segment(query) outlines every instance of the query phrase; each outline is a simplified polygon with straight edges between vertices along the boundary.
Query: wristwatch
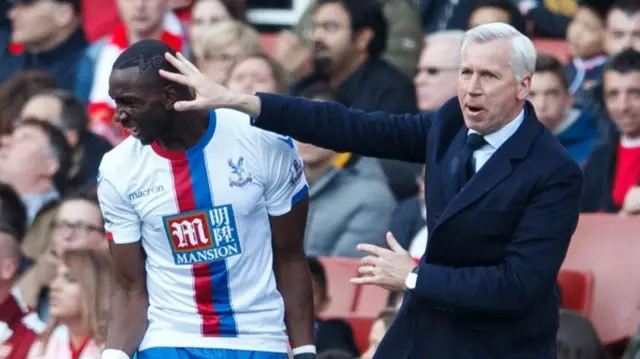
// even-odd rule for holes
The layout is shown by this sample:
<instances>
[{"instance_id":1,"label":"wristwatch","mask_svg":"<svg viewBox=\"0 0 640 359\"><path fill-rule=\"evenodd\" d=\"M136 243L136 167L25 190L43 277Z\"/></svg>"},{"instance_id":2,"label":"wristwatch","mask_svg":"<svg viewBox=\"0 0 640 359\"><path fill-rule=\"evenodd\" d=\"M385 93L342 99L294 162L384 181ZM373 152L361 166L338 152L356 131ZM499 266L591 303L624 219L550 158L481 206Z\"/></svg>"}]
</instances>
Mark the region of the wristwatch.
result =
<instances>
[{"instance_id":1,"label":"wristwatch","mask_svg":"<svg viewBox=\"0 0 640 359\"><path fill-rule=\"evenodd\" d=\"M405 285L408 290L414 290L416 285L419 266L415 266L412 270L408 275L405 281Z\"/></svg>"}]
</instances>

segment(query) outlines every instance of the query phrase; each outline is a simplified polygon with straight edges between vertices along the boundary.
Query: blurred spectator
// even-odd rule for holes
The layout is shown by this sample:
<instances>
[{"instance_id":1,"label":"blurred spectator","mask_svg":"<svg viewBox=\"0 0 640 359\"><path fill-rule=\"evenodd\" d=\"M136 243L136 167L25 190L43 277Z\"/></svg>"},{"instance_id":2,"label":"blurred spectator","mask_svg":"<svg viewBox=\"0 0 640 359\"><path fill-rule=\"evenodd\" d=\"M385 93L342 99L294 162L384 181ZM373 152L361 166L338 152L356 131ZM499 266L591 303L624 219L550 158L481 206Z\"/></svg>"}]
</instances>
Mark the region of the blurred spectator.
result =
<instances>
[{"instance_id":1,"label":"blurred spectator","mask_svg":"<svg viewBox=\"0 0 640 359\"><path fill-rule=\"evenodd\" d=\"M72 162L70 168L66 192L72 192L82 187L95 186L98 173L98 167L103 155L113 147L104 139L88 130L88 120L85 108L71 93L64 90L53 90L44 92L31 98L23 107L20 118L33 118L48 122L63 131L72 151L71 158Z\"/></svg>"},{"instance_id":2,"label":"blurred spectator","mask_svg":"<svg viewBox=\"0 0 640 359\"><path fill-rule=\"evenodd\" d=\"M388 27L388 35L384 52L380 57L408 77L414 76L423 37L419 16L406 0L378 0L383 11ZM311 2L301 17L293 32L285 31L280 35L276 44L276 57L291 73L300 74L307 69L307 62L311 62L310 37L312 30L312 17L317 4L316 0Z\"/></svg>"},{"instance_id":3,"label":"blurred spectator","mask_svg":"<svg viewBox=\"0 0 640 359\"><path fill-rule=\"evenodd\" d=\"M331 299L328 293L328 286L325 269L321 262L312 257L308 257L308 261L312 278L314 305L314 310L316 318L315 328L316 348L318 354L330 350L339 350L344 351L356 357L360 354L354 339L352 329L348 323L340 319L320 320L319 316L327 307L330 303ZM344 280L349 280L345 277Z\"/></svg>"},{"instance_id":4,"label":"blurred spectator","mask_svg":"<svg viewBox=\"0 0 640 359\"><path fill-rule=\"evenodd\" d=\"M14 123L19 116L23 105L33 96L42 91L48 90L56 88L55 80L47 72L40 70L27 70L17 72L6 80L0 87L0 136L4 136L10 134L13 130Z\"/></svg>"},{"instance_id":5,"label":"blurred spectator","mask_svg":"<svg viewBox=\"0 0 640 359\"><path fill-rule=\"evenodd\" d=\"M311 33L315 72L298 80L291 88L291 93L299 93L301 89L319 80L328 81L338 100L344 105L368 111L384 111L394 113L412 113L417 112L414 87L410 80L381 59L380 55L384 51L387 37L387 23L377 0L319 0L313 12L313 29ZM415 194L415 177L419 171L419 165L384 159L381 163L395 197L399 200Z\"/></svg>"},{"instance_id":6,"label":"blurred spectator","mask_svg":"<svg viewBox=\"0 0 640 359\"><path fill-rule=\"evenodd\" d=\"M375 170L381 172L380 165L373 159L360 158L358 162L365 161L369 163L359 163L351 167L339 168L335 166L337 156L335 152L296 141L304 166L305 175L309 185L310 206L305 235L305 249L308 255L317 256L359 257L363 255L355 249L358 243L371 243L385 247L385 235L396 203L386 183L373 174ZM331 100L329 94L313 93L309 90L306 94L313 100Z\"/></svg>"},{"instance_id":7,"label":"blurred spectator","mask_svg":"<svg viewBox=\"0 0 640 359\"><path fill-rule=\"evenodd\" d=\"M196 64L201 71L215 82L222 84L226 82L231 68L234 63L238 58L253 54L262 52L262 47L259 33L249 25L236 21L230 21L215 25L210 28L199 38L193 43L193 50Z\"/></svg>"},{"instance_id":8,"label":"blurred spectator","mask_svg":"<svg viewBox=\"0 0 640 359\"><path fill-rule=\"evenodd\" d=\"M619 0L614 2L606 18L607 27L605 35L605 49L608 54L614 54L626 48L632 48L640 52L640 2L636 0Z\"/></svg>"},{"instance_id":9,"label":"blurred spectator","mask_svg":"<svg viewBox=\"0 0 640 359\"><path fill-rule=\"evenodd\" d=\"M117 144L127 136L128 132L113 121L115 103L108 94L110 73L117 57L130 45L140 40L154 38L163 41L173 49L180 52L187 57L191 57L188 39L188 31L174 13L168 10L168 0L140 0L136 1L124 0L117 0L117 6L123 23L116 28L111 35L92 46L92 50L97 54L97 61L95 69L94 81L90 96L89 113L91 130L103 136L113 144Z\"/></svg>"},{"instance_id":10,"label":"blurred spectator","mask_svg":"<svg viewBox=\"0 0 640 359\"><path fill-rule=\"evenodd\" d=\"M56 212L50 227L51 234L47 251L37 259L34 265L22 276L16 284L23 300L29 307L37 308L41 318L46 319L48 311L47 302L47 293L49 285L53 279L58 256L72 250L97 249L107 249L107 243L104 236L104 225L95 190L89 190L75 194L64 199Z\"/></svg>"},{"instance_id":11,"label":"blurred spectator","mask_svg":"<svg viewBox=\"0 0 640 359\"><path fill-rule=\"evenodd\" d=\"M605 104L611 118L618 130L619 134L614 134L604 143L595 149L588 161L585 170L585 179L583 187L582 212L616 212L621 211L628 214L640 213L640 52L629 49L612 56L605 69L603 83Z\"/></svg>"},{"instance_id":12,"label":"blurred spectator","mask_svg":"<svg viewBox=\"0 0 640 359\"><path fill-rule=\"evenodd\" d=\"M523 34L528 34L526 20L519 11L517 7L509 0L479 0L474 2L469 19L468 28L470 29L480 25L496 22L506 23L511 25Z\"/></svg>"},{"instance_id":13,"label":"blurred spectator","mask_svg":"<svg viewBox=\"0 0 640 359\"><path fill-rule=\"evenodd\" d=\"M612 55L626 48L633 47L636 51L640 51L640 42L636 39L640 39L640 3L636 0L617 0L612 4L607 16L606 21L605 42L604 47L608 55ZM576 102L585 105L589 110L595 114L599 121L599 130L602 137L610 137L612 132L616 132L617 130L610 119L604 104L602 84L600 84L585 92L584 96L576 98Z\"/></svg>"},{"instance_id":14,"label":"blurred spectator","mask_svg":"<svg viewBox=\"0 0 640 359\"><path fill-rule=\"evenodd\" d=\"M11 291L12 285L20 266L20 244L26 232L26 210L17 193L9 186L5 184L0 184L0 264L2 269L0 273L0 338L2 345L2 359L21 359L25 358L32 344L44 328L44 324L38 319L37 314L29 310L28 306L24 304L18 294Z\"/></svg>"},{"instance_id":15,"label":"blurred spectator","mask_svg":"<svg viewBox=\"0 0 640 359\"><path fill-rule=\"evenodd\" d=\"M25 119L17 127L11 136L5 140L0 149L0 181L11 185L18 192L26 206L28 217L28 223L32 223L37 213L47 202L57 200L64 189L70 161L69 148L63 133L50 123L33 119Z\"/></svg>"},{"instance_id":16,"label":"blurred spectator","mask_svg":"<svg viewBox=\"0 0 640 359\"><path fill-rule=\"evenodd\" d=\"M84 251L65 252L57 268L55 277L51 284L50 301L50 308L51 318L44 333L39 341L34 344L29 352L28 359L73 359L77 358L100 359L106 333L106 325L113 281L112 270L109 254L105 251Z\"/></svg>"},{"instance_id":17,"label":"blurred spectator","mask_svg":"<svg viewBox=\"0 0 640 359\"><path fill-rule=\"evenodd\" d=\"M388 308L381 311L374 322L369 336L369 346L366 352L362 355L361 359L369 359L373 358L373 356L379 344L389 328L397 313L395 309Z\"/></svg>"},{"instance_id":18,"label":"blurred spectator","mask_svg":"<svg viewBox=\"0 0 640 359\"><path fill-rule=\"evenodd\" d=\"M532 25L533 35L537 37L556 38L565 38L568 26L577 11L580 0L520 0L512 0L519 10L522 15L529 21L528 25Z\"/></svg>"},{"instance_id":19,"label":"blurred spectator","mask_svg":"<svg viewBox=\"0 0 640 359\"><path fill-rule=\"evenodd\" d=\"M414 78L414 82L416 90L417 106L420 111L435 111L448 100L457 95L458 70L461 59L461 48L464 32L457 30L438 32L428 35L425 41L425 45L420 56L420 60L418 66L418 72Z\"/></svg>"},{"instance_id":20,"label":"blurred spectator","mask_svg":"<svg viewBox=\"0 0 640 359\"><path fill-rule=\"evenodd\" d=\"M401 202L394 213L391 225L390 230L398 242L404 248L408 250L412 257L418 259L422 257L427 247L428 231L426 223L426 214L425 195L424 191L425 187L425 173L423 168L421 175L416 178L419 190L418 194Z\"/></svg>"},{"instance_id":21,"label":"blurred spectator","mask_svg":"<svg viewBox=\"0 0 640 359\"><path fill-rule=\"evenodd\" d=\"M440 31L449 30L464 30L468 28L468 21L474 0L420 0L419 9L421 16L424 32L428 34Z\"/></svg>"},{"instance_id":22,"label":"blurred spectator","mask_svg":"<svg viewBox=\"0 0 640 359\"><path fill-rule=\"evenodd\" d=\"M607 359L608 356L596 333L594 326L589 320L578 313L561 309L557 339L558 359Z\"/></svg>"},{"instance_id":23,"label":"blurred spectator","mask_svg":"<svg viewBox=\"0 0 640 359\"><path fill-rule=\"evenodd\" d=\"M190 39L192 44L197 43L204 33L213 26L222 22L231 20L235 20L240 22L247 23L245 4L242 0L196 0L191 9L192 19L190 29Z\"/></svg>"},{"instance_id":24,"label":"blurred spectator","mask_svg":"<svg viewBox=\"0 0 640 359\"><path fill-rule=\"evenodd\" d=\"M640 359L640 325L635 333L630 339L626 349L621 359Z\"/></svg>"},{"instance_id":25,"label":"blurred spectator","mask_svg":"<svg viewBox=\"0 0 640 359\"><path fill-rule=\"evenodd\" d=\"M566 69L569 82L569 91L578 98L582 97L582 92L595 86L600 80L603 68L607 58L604 54L604 40L606 8L597 0L593 0L594 5L588 5L584 4L580 6L575 16L569 25L566 38L568 47L572 58Z\"/></svg>"},{"instance_id":26,"label":"blurred spectator","mask_svg":"<svg viewBox=\"0 0 640 359\"><path fill-rule=\"evenodd\" d=\"M226 82L226 87L231 90L246 94L253 95L258 92L268 93L285 94L287 91L288 77L283 68L275 61L266 55L261 53L256 53L244 57L237 60L228 71L229 76Z\"/></svg>"},{"instance_id":27,"label":"blurred spectator","mask_svg":"<svg viewBox=\"0 0 640 359\"><path fill-rule=\"evenodd\" d=\"M88 45L81 21L80 0L16 0L11 9L9 15L12 25L11 39L13 43L21 45L21 49L10 53L10 49L0 57L0 83L4 81L18 71L30 69L40 69L45 70L54 77L56 84L60 87L71 91L83 102L87 103L92 84L95 59L87 49Z\"/></svg>"},{"instance_id":28,"label":"blurred spectator","mask_svg":"<svg viewBox=\"0 0 640 359\"><path fill-rule=\"evenodd\" d=\"M532 80L529 99L534 106L537 117L556 137L574 159L583 166L592 151L599 142L600 138L597 127L597 120L593 114L579 105L574 105L572 97L568 89L568 81L562 64L553 57L542 54L538 54L535 71Z\"/></svg>"},{"instance_id":29,"label":"blurred spectator","mask_svg":"<svg viewBox=\"0 0 640 359\"><path fill-rule=\"evenodd\" d=\"M396 70L380 58L387 42L387 23L380 7L376 0L319 0L313 12L313 29L311 33L311 39L313 43L314 73L302 79L294 88L320 77L326 77L342 102L348 106L368 111L378 110L394 113L403 113L416 112L415 93L410 79Z\"/></svg>"}]
</instances>

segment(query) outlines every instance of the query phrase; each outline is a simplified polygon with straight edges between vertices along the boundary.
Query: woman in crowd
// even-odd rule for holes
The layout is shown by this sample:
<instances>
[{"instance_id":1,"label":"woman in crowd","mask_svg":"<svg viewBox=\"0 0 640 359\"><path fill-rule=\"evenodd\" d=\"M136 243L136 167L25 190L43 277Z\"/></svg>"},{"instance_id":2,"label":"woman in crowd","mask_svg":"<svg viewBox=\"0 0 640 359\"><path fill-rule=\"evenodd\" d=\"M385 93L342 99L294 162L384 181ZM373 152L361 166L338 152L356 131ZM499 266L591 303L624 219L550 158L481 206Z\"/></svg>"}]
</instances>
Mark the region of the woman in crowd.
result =
<instances>
[{"instance_id":1,"label":"woman in crowd","mask_svg":"<svg viewBox=\"0 0 640 359\"><path fill-rule=\"evenodd\" d=\"M113 286L111 261L108 252L104 250L73 250L64 253L57 267L56 275L51 284L50 297L50 310L51 318L43 335L31 348L28 359L99 359L104 342L111 290Z\"/></svg>"},{"instance_id":2,"label":"woman in crowd","mask_svg":"<svg viewBox=\"0 0 640 359\"><path fill-rule=\"evenodd\" d=\"M104 236L104 225L95 190L79 193L64 199L58 208L51 226L50 237L45 239L50 243L51 248L35 262L19 280L17 286L23 300L31 307L37 308L42 319L46 320L47 315L47 289L56 274L56 266L61 255L70 250L93 249L107 249L107 243Z\"/></svg>"},{"instance_id":3,"label":"woman in crowd","mask_svg":"<svg viewBox=\"0 0 640 359\"><path fill-rule=\"evenodd\" d=\"M268 56L261 52L247 55L238 59L231 67L229 71L229 76L226 82L226 87L234 91L249 94L254 94L258 92L283 94L287 93L288 81L288 77L284 69L276 62Z\"/></svg>"},{"instance_id":4,"label":"woman in crowd","mask_svg":"<svg viewBox=\"0 0 640 359\"><path fill-rule=\"evenodd\" d=\"M245 23L248 23L246 16L246 8L243 0L197 0L193 5L191 11L191 17L190 36L192 43L210 28L215 25L225 21L233 20Z\"/></svg>"},{"instance_id":5,"label":"woman in crowd","mask_svg":"<svg viewBox=\"0 0 640 359\"><path fill-rule=\"evenodd\" d=\"M204 32L196 37L193 42L193 54L195 58L195 63L202 72L214 81L218 83L225 83L231 67L238 58L247 54L261 52L262 50L259 33L252 27L244 23L237 21L226 21L217 24L209 28Z\"/></svg>"}]
</instances>

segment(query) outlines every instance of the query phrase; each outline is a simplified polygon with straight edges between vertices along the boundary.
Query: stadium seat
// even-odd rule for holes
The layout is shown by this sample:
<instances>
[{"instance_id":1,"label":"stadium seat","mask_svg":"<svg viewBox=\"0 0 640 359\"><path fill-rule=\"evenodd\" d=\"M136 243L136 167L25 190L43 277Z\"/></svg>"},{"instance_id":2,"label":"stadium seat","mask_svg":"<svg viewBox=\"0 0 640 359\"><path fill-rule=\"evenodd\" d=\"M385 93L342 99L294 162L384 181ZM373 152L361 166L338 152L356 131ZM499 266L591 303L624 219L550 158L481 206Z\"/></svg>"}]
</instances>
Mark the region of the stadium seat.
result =
<instances>
[{"instance_id":1,"label":"stadium seat","mask_svg":"<svg viewBox=\"0 0 640 359\"><path fill-rule=\"evenodd\" d=\"M564 63L568 62L570 58L569 50L564 40L551 39L537 38L533 40L536 48L538 52L547 54L554 57L560 61Z\"/></svg>"},{"instance_id":2,"label":"stadium seat","mask_svg":"<svg viewBox=\"0 0 640 359\"><path fill-rule=\"evenodd\" d=\"M331 299L331 302L323 314L323 316L341 315L351 312L353 307L356 296L357 287L350 283L350 279L357 275L357 269L359 261L354 259L345 258L321 257L317 259L322 263L325 268L328 285L328 293Z\"/></svg>"},{"instance_id":3,"label":"stadium seat","mask_svg":"<svg viewBox=\"0 0 640 359\"><path fill-rule=\"evenodd\" d=\"M593 292L589 317L593 323L603 343L607 345L623 341L635 333L640 322L640 281L637 276L640 271L640 261L637 256L640 251L640 221L638 217L622 217L618 215L592 214L580 215L579 224L570 244L569 250L562 267L563 270L570 269L593 274Z\"/></svg>"},{"instance_id":4,"label":"stadium seat","mask_svg":"<svg viewBox=\"0 0 640 359\"><path fill-rule=\"evenodd\" d=\"M592 296L593 294L593 274L590 272L565 269L560 271L558 278L558 280L562 297L562 307L566 309L570 309L586 316L590 314Z\"/></svg>"},{"instance_id":5,"label":"stadium seat","mask_svg":"<svg viewBox=\"0 0 640 359\"><path fill-rule=\"evenodd\" d=\"M375 317L383 309L387 307L389 296L389 291L380 287L369 285L359 286L357 290L353 308L352 309L353 313L357 315L364 316Z\"/></svg>"}]
</instances>

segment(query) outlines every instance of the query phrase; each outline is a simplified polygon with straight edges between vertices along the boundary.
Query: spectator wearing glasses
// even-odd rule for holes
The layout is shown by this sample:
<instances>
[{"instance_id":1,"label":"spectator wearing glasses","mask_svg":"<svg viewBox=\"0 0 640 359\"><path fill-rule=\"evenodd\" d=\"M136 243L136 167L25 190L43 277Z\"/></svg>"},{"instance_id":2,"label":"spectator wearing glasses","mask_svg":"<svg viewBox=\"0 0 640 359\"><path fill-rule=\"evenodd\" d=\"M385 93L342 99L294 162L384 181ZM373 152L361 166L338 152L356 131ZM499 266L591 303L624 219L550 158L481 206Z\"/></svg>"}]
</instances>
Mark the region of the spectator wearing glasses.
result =
<instances>
[{"instance_id":1,"label":"spectator wearing glasses","mask_svg":"<svg viewBox=\"0 0 640 359\"><path fill-rule=\"evenodd\" d=\"M39 257L35 264L19 279L17 286L23 299L30 307L37 308L42 318L47 317L47 294L48 288L56 273L55 268L61 255L66 252L75 250L92 249L107 249L107 243L104 236L104 222L98 204L95 190L90 190L85 192L81 192L64 199L60 205L51 224L51 232L50 245L46 253Z\"/></svg>"},{"instance_id":2,"label":"spectator wearing glasses","mask_svg":"<svg viewBox=\"0 0 640 359\"><path fill-rule=\"evenodd\" d=\"M193 51L196 64L201 71L211 79L217 83L222 84L226 82L233 64L240 58L248 55L262 52L262 48L260 40L260 36L255 29L245 23L237 21L230 21L215 25L208 29L201 36L196 38L193 45Z\"/></svg>"},{"instance_id":3,"label":"spectator wearing glasses","mask_svg":"<svg viewBox=\"0 0 640 359\"><path fill-rule=\"evenodd\" d=\"M12 288L13 283L18 274L21 256L20 251L20 244L26 232L26 210L17 193L9 186L5 184L0 184L0 338L2 345L2 359L24 359L34 341L44 328L44 324L38 319L37 314L30 310L17 293Z\"/></svg>"},{"instance_id":4,"label":"spectator wearing glasses","mask_svg":"<svg viewBox=\"0 0 640 359\"><path fill-rule=\"evenodd\" d=\"M417 106L420 111L435 111L448 100L457 95L457 90L456 86L458 77L458 72L461 56L461 46L464 32L459 30L452 30L433 33L427 36L424 47L420 56L420 60L418 66L418 71L414 79L414 83L416 91Z\"/></svg>"},{"instance_id":5,"label":"spectator wearing glasses","mask_svg":"<svg viewBox=\"0 0 640 359\"><path fill-rule=\"evenodd\" d=\"M98 173L98 167L103 155L112 148L111 144L100 136L88 131L88 119L85 107L70 92L60 89L43 92L33 97L23 106L20 118L34 118L51 123L63 132L71 149L71 163L66 192L72 192L84 187L90 187L95 186Z\"/></svg>"}]
</instances>

